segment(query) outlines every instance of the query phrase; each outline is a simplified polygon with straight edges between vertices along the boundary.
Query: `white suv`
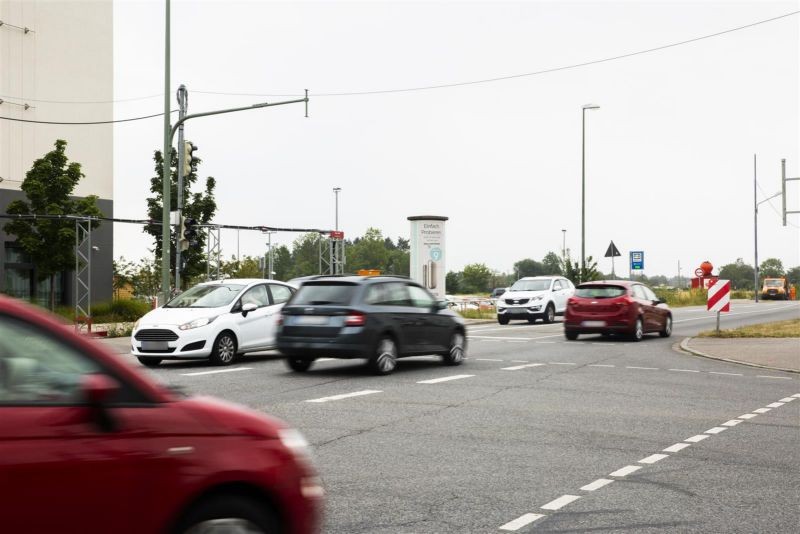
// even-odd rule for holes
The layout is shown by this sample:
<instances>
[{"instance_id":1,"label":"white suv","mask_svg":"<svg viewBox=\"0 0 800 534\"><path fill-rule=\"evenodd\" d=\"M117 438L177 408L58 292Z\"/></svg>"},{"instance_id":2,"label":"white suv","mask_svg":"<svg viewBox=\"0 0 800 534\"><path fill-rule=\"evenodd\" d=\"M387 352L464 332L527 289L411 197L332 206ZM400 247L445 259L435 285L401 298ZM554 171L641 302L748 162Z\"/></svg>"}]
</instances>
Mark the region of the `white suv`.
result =
<instances>
[{"instance_id":1,"label":"white suv","mask_svg":"<svg viewBox=\"0 0 800 534\"><path fill-rule=\"evenodd\" d=\"M567 301L574 293L576 287L567 279L560 276L539 276L535 277L524 277L513 284L497 301L497 317L498 323L505 325L512 319L528 320L532 325L537 319L542 319L546 323L552 323L556 315L563 315Z\"/></svg>"},{"instance_id":2,"label":"white suv","mask_svg":"<svg viewBox=\"0 0 800 534\"><path fill-rule=\"evenodd\" d=\"M229 279L199 284L172 299L162 307L148 313L135 323L131 339L131 352L144 366L153 367L159 365L163 359L210 359L213 364L226 365L232 363L238 354L275 348L278 313L296 290L292 285L272 280L254 279Z\"/></svg>"}]
</instances>

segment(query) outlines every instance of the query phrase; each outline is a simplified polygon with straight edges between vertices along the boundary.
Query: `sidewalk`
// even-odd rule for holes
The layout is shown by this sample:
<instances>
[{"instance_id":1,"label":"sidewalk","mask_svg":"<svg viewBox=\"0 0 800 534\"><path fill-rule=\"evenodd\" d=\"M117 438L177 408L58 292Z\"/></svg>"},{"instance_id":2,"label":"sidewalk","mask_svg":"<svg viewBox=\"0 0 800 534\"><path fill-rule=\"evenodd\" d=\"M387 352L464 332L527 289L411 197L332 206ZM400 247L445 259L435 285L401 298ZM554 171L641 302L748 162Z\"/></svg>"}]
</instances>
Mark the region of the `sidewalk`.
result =
<instances>
[{"instance_id":1,"label":"sidewalk","mask_svg":"<svg viewBox=\"0 0 800 534\"><path fill-rule=\"evenodd\" d=\"M680 345L681 349L694 355L757 367L790 372L800 373L800 338L694 338L690 337L684 339Z\"/></svg>"}]
</instances>

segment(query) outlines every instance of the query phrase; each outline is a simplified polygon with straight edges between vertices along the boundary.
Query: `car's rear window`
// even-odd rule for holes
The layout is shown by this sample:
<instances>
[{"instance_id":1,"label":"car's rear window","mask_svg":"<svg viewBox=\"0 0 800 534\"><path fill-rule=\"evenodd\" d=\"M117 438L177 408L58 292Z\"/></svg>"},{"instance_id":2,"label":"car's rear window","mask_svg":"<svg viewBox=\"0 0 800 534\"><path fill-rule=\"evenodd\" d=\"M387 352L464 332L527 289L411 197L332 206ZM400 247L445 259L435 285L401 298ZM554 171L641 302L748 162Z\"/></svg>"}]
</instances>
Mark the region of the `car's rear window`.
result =
<instances>
[{"instance_id":1,"label":"car's rear window","mask_svg":"<svg viewBox=\"0 0 800 534\"><path fill-rule=\"evenodd\" d=\"M612 298L624 295L627 291L625 287L621 286L599 285L589 285L585 286L580 286L575 289L575 297L592 298Z\"/></svg>"},{"instance_id":2,"label":"car's rear window","mask_svg":"<svg viewBox=\"0 0 800 534\"><path fill-rule=\"evenodd\" d=\"M350 283L334 282L307 282L299 288L291 302L294 305L346 305L350 304L358 285Z\"/></svg>"},{"instance_id":3,"label":"car's rear window","mask_svg":"<svg viewBox=\"0 0 800 534\"><path fill-rule=\"evenodd\" d=\"M783 281L781 280L766 280L764 284L768 287L782 287L783 285Z\"/></svg>"}]
</instances>

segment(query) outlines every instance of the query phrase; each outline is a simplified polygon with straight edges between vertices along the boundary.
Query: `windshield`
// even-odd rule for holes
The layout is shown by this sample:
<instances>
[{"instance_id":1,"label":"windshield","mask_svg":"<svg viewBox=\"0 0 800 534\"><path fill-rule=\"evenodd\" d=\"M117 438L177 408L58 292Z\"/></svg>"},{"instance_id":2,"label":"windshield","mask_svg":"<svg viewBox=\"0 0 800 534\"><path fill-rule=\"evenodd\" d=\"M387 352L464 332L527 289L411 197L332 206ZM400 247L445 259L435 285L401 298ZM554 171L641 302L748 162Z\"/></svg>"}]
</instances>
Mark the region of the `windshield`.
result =
<instances>
[{"instance_id":1,"label":"windshield","mask_svg":"<svg viewBox=\"0 0 800 534\"><path fill-rule=\"evenodd\" d=\"M302 285L298 290L291 302L292 305L346 305L350 303L357 286L353 284L330 282L318 283L310 282Z\"/></svg>"},{"instance_id":2,"label":"windshield","mask_svg":"<svg viewBox=\"0 0 800 534\"><path fill-rule=\"evenodd\" d=\"M550 289L551 279L542 279L540 280L519 280L513 284L510 290L513 291L545 291Z\"/></svg>"},{"instance_id":3,"label":"windshield","mask_svg":"<svg viewBox=\"0 0 800 534\"><path fill-rule=\"evenodd\" d=\"M198 285L186 291L167 303L164 308L214 308L228 305L232 302L245 286L238 284L225 284L219 285L216 284L212 285Z\"/></svg>"},{"instance_id":4,"label":"windshield","mask_svg":"<svg viewBox=\"0 0 800 534\"><path fill-rule=\"evenodd\" d=\"M769 287L782 287L783 285L783 281L781 280L775 279L777 280L767 280L765 281L765 285Z\"/></svg>"},{"instance_id":5,"label":"windshield","mask_svg":"<svg viewBox=\"0 0 800 534\"><path fill-rule=\"evenodd\" d=\"M626 288L620 286L598 285L593 286L580 286L575 289L575 297L592 298L600 299L605 298L613 298L625 295L627 291Z\"/></svg>"}]
</instances>

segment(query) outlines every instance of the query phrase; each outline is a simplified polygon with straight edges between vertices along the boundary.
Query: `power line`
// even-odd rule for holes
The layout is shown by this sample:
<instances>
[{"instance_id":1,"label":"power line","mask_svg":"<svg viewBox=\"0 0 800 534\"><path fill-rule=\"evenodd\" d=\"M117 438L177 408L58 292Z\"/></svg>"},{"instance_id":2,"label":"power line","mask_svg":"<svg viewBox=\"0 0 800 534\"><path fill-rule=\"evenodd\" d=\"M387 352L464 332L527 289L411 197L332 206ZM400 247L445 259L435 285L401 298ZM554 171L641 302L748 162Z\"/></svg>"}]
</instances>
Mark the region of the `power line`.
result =
<instances>
[{"instance_id":1,"label":"power line","mask_svg":"<svg viewBox=\"0 0 800 534\"><path fill-rule=\"evenodd\" d=\"M0 98L4 98L29 101L34 102L56 104L76 104L80 105L85 104L109 104L126 102L150 99L163 96L163 93L162 93L144 96L119 99L90 101L88 100L58 100L36 99L22 97L9 95L0 95Z\"/></svg>"},{"instance_id":2,"label":"power line","mask_svg":"<svg viewBox=\"0 0 800 534\"><path fill-rule=\"evenodd\" d=\"M163 113L124 119L105 121L70 122L52 121L46 121L22 119L0 116L0 120L6 120L18 122L40 124L63 125L93 125L108 124L121 123L142 120L157 117L163 117ZM169 113L175 113L179 110L173 110Z\"/></svg>"},{"instance_id":3,"label":"power line","mask_svg":"<svg viewBox=\"0 0 800 534\"><path fill-rule=\"evenodd\" d=\"M420 91L474 85L534 76L599 64L650 53L707 39L750 28L796 15L799 11L794 11L776 17L702 36L665 45L615 56L531 72L469 81L406 88L364 91L319 93L313 94L316 97L357 96ZM289 97L299 95L293 94L287 94L271 95L255 93L235 93L194 90L195 93L230 96Z\"/></svg>"}]
</instances>

